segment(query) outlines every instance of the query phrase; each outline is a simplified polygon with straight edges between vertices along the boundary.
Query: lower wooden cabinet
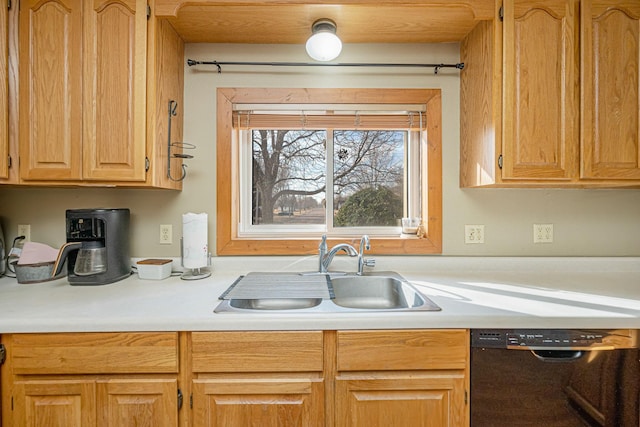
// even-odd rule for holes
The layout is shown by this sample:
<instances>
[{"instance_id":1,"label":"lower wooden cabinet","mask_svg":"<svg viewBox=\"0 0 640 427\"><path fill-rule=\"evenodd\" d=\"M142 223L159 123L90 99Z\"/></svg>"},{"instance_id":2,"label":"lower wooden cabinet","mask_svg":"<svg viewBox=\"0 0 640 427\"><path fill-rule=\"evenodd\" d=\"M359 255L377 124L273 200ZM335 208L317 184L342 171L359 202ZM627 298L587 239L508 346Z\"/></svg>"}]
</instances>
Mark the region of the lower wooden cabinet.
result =
<instances>
[{"instance_id":1,"label":"lower wooden cabinet","mask_svg":"<svg viewBox=\"0 0 640 427\"><path fill-rule=\"evenodd\" d=\"M468 425L468 407L465 400L468 387L469 338L466 330L387 330L381 331L227 332L192 333L193 407L193 427L220 427L256 425L265 426L330 426L347 427L396 426L463 427Z\"/></svg>"},{"instance_id":2,"label":"lower wooden cabinet","mask_svg":"<svg viewBox=\"0 0 640 427\"><path fill-rule=\"evenodd\" d=\"M337 331L337 374L335 384L335 425L339 427L402 426L423 427L459 427L468 426L468 407L466 398L468 387L469 340L467 330L386 330L382 331Z\"/></svg>"},{"instance_id":3,"label":"lower wooden cabinet","mask_svg":"<svg viewBox=\"0 0 640 427\"><path fill-rule=\"evenodd\" d=\"M228 427L253 425L263 427L320 427L325 425L325 380L323 376L323 362L324 348L322 331L286 331L282 332L195 332L191 334L191 362L193 374L192 392L193 396L193 427Z\"/></svg>"},{"instance_id":4,"label":"lower wooden cabinet","mask_svg":"<svg viewBox=\"0 0 640 427\"><path fill-rule=\"evenodd\" d=\"M350 427L395 426L464 427L469 425L467 394L469 379L469 337L467 330L372 330L368 331L276 331L137 333L15 334L2 335L8 358L2 368L2 427L78 426L231 427L240 426L281 427Z\"/></svg>"},{"instance_id":5,"label":"lower wooden cabinet","mask_svg":"<svg viewBox=\"0 0 640 427\"><path fill-rule=\"evenodd\" d=\"M3 399L2 426L7 427L48 427L53 426L76 427L96 426L101 427L116 426L120 427L149 426L169 427L178 426L178 333L86 333L64 334L26 334L4 335L2 340L7 350L6 366L3 366Z\"/></svg>"}]
</instances>

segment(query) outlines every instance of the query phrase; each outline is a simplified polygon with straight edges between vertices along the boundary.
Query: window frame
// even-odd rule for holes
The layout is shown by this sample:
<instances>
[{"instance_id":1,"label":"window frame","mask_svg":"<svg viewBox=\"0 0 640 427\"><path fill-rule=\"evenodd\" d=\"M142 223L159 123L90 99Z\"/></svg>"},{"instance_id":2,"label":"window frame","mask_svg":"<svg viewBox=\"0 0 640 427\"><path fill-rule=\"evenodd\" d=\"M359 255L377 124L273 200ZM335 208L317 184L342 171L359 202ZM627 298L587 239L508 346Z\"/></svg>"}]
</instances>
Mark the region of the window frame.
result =
<instances>
[{"instance_id":1,"label":"window frame","mask_svg":"<svg viewBox=\"0 0 640 427\"><path fill-rule=\"evenodd\" d=\"M419 104L426 106L426 120L427 152L421 161L423 173L421 179L423 221L427 235L422 238L408 238L399 236L371 238L371 254L387 255L416 254L438 254L442 252L442 105L440 89L350 89L298 88L291 89L277 88L218 88L216 104L217 139L216 160L216 213L216 256L247 255L307 255L317 253L319 239L289 237L282 239L271 238L239 237L237 224L240 217L239 173L239 142L233 129L233 104L269 103L298 104ZM342 242L353 243L359 240L359 236L352 238L329 238L330 245Z\"/></svg>"}]
</instances>

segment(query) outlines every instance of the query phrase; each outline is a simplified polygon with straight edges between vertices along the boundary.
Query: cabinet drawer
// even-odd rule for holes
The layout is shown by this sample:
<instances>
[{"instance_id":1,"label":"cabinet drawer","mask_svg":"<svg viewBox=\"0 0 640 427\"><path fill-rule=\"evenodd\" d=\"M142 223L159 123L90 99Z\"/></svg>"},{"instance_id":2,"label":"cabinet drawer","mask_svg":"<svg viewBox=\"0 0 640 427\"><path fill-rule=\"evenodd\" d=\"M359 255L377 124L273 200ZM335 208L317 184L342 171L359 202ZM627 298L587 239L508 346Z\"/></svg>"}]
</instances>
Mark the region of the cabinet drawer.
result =
<instances>
[{"instance_id":1,"label":"cabinet drawer","mask_svg":"<svg viewBox=\"0 0 640 427\"><path fill-rule=\"evenodd\" d=\"M175 331L168 333L63 333L41 334L16 334L11 336L11 342L9 350L14 374L100 374L123 373L178 373L178 335Z\"/></svg>"},{"instance_id":2,"label":"cabinet drawer","mask_svg":"<svg viewBox=\"0 0 640 427\"><path fill-rule=\"evenodd\" d=\"M465 369L469 352L469 339L467 330L394 330L384 331L337 331L337 371L398 370L443 369Z\"/></svg>"},{"instance_id":3,"label":"cabinet drawer","mask_svg":"<svg viewBox=\"0 0 640 427\"><path fill-rule=\"evenodd\" d=\"M323 371L323 336L322 331L306 331L302 332L284 331L282 332L195 332L191 334L192 340L192 372L298 372Z\"/></svg>"}]
</instances>

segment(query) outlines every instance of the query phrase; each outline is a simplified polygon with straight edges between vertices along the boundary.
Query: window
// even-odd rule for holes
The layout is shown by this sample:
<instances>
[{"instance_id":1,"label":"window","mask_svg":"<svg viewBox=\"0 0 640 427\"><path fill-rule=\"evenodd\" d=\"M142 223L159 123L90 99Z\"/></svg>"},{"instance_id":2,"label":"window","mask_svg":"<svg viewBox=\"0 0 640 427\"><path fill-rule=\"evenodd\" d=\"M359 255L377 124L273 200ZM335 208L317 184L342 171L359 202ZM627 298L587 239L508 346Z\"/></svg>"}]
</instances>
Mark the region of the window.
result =
<instances>
[{"instance_id":1,"label":"window","mask_svg":"<svg viewBox=\"0 0 640 427\"><path fill-rule=\"evenodd\" d=\"M424 123L424 112L397 110L390 111L354 111L339 110L340 105L331 105L329 110L318 110L319 106L305 106L314 110L284 111L237 110L234 114L234 127L239 140L240 200L239 237L291 237L312 236L320 233L337 236L368 234L372 236L398 236L400 232L400 217L420 217L420 125ZM307 122L313 122L313 128L308 128ZM267 108L253 105L252 108Z\"/></svg>"},{"instance_id":2,"label":"window","mask_svg":"<svg viewBox=\"0 0 640 427\"><path fill-rule=\"evenodd\" d=\"M352 240L368 233L373 239L372 252L383 254L441 253L441 112L439 90L409 89L218 89L217 116L217 255L261 254L304 254L316 252L320 235L326 234L336 242ZM427 234L425 238L401 238L398 218L407 216L422 216Z\"/></svg>"}]
</instances>

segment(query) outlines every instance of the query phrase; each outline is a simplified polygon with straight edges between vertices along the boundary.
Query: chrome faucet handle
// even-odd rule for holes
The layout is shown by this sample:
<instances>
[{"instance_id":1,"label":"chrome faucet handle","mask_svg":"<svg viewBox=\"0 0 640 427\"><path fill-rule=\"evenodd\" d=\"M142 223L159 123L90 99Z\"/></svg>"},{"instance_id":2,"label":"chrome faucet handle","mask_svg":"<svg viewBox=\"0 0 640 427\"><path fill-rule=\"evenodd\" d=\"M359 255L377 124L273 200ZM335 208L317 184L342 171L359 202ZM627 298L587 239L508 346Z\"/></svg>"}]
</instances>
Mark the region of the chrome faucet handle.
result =
<instances>
[{"instance_id":1,"label":"chrome faucet handle","mask_svg":"<svg viewBox=\"0 0 640 427\"><path fill-rule=\"evenodd\" d=\"M326 252L327 248L327 238L326 234L323 234L321 237L321 241L319 245L319 250Z\"/></svg>"},{"instance_id":2,"label":"chrome faucet handle","mask_svg":"<svg viewBox=\"0 0 640 427\"><path fill-rule=\"evenodd\" d=\"M320 242L318 250L319 264L318 272L323 273L327 271L324 264L324 259L326 256L328 250L327 243L327 237L324 233L321 237L321 242Z\"/></svg>"},{"instance_id":3,"label":"chrome faucet handle","mask_svg":"<svg viewBox=\"0 0 640 427\"><path fill-rule=\"evenodd\" d=\"M375 259L371 258L365 259L364 256L364 250L370 250L370 240L368 235L363 235L360 242L358 257L358 266L357 275L361 275L365 272L363 270L365 266L370 267L375 267Z\"/></svg>"}]
</instances>

